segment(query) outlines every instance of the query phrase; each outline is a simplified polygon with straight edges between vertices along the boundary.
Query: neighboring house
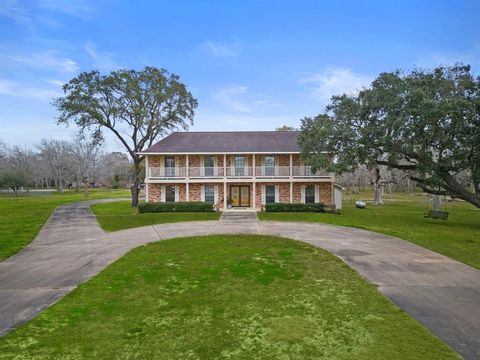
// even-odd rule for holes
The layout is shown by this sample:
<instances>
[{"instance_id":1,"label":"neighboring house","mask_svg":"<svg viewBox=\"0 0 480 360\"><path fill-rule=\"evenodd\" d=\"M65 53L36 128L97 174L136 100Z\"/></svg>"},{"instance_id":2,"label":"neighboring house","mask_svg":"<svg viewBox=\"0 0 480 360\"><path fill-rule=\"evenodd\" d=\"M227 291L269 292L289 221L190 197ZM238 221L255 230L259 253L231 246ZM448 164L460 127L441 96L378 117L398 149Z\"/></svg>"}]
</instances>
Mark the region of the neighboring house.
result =
<instances>
[{"instance_id":1,"label":"neighboring house","mask_svg":"<svg viewBox=\"0 0 480 360\"><path fill-rule=\"evenodd\" d=\"M301 160L297 138L299 131L253 131L251 132L175 132L144 151L146 171L145 185L147 202L164 202L207 201L220 210L239 208L261 209L264 204L276 202L289 203L323 203L334 207L334 175L321 171L314 173Z\"/></svg>"}]
</instances>

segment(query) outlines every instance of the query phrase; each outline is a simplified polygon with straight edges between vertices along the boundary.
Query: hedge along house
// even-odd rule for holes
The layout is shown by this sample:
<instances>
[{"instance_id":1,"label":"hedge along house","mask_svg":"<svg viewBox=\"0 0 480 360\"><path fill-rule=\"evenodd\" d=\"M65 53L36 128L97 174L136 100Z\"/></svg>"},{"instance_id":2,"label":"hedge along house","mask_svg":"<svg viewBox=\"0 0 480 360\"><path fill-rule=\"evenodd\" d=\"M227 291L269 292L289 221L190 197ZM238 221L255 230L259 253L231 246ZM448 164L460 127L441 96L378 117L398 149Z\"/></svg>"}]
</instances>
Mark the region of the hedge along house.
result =
<instances>
[{"instance_id":1,"label":"hedge along house","mask_svg":"<svg viewBox=\"0 0 480 360\"><path fill-rule=\"evenodd\" d=\"M210 202L218 210L252 209L259 210L267 203L323 203L329 206L334 206L335 180L333 175L322 171L313 172L310 167L304 164L300 156L300 149L297 143L298 132L264 131L250 132L177 132L173 133L144 151L146 171L145 185L147 202L170 202L201 201Z\"/></svg>"}]
</instances>

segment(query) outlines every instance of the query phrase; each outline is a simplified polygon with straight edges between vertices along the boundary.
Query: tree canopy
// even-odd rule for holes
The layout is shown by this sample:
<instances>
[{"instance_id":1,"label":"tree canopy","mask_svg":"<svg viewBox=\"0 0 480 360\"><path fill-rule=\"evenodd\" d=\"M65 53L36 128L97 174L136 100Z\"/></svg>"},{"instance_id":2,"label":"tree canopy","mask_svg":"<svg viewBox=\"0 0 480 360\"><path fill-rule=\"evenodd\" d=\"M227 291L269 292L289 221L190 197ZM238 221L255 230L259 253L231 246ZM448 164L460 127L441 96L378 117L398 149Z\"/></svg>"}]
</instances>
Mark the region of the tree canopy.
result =
<instances>
[{"instance_id":1,"label":"tree canopy","mask_svg":"<svg viewBox=\"0 0 480 360\"><path fill-rule=\"evenodd\" d=\"M304 157L314 168L324 168L339 173L351 171L361 164L372 166L384 165L405 171L425 192L461 198L480 208L480 77L475 77L467 65L457 64L453 66L435 68L431 70L415 70L409 73L397 71L380 74L372 84L355 95L339 95L332 98L324 113L312 118L307 117L302 120L302 132L299 138Z\"/></svg>"},{"instance_id":2,"label":"tree canopy","mask_svg":"<svg viewBox=\"0 0 480 360\"><path fill-rule=\"evenodd\" d=\"M164 69L159 69L152 67L145 67L142 71L130 70L122 70L114 71L107 75L102 75L97 71L83 72L63 86L65 96L55 99L54 104L58 110L58 124L66 124L73 122L82 130L88 130L92 132L92 137L98 141L103 140L103 131L108 130L119 140L128 152L133 162L132 206L137 206L140 180L140 164L145 157L139 153L170 132L180 128L187 129L193 122L194 112L198 103L178 77Z\"/></svg>"}]
</instances>

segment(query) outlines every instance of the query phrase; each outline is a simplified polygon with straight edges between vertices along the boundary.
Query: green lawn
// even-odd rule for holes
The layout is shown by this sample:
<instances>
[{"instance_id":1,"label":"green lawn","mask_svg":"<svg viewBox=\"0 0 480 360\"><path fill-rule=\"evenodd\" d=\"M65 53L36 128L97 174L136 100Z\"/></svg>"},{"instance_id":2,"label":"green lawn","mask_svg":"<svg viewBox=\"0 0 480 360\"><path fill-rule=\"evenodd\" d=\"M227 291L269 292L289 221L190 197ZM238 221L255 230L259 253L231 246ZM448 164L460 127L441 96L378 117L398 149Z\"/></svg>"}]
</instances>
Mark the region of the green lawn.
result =
<instances>
[{"instance_id":1,"label":"green lawn","mask_svg":"<svg viewBox=\"0 0 480 360\"><path fill-rule=\"evenodd\" d=\"M43 225L56 207L68 203L98 198L125 197L129 197L129 191L125 190L100 190L98 191L90 191L88 198L85 197L83 192L77 193L70 191L66 191L62 194L45 192L33 192L16 197L4 194L0 195L0 261L15 254L33 240Z\"/></svg>"},{"instance_id":2,"label":"green lawn","mask_svg":"<svg viewBox=\"0 0 480 360\"><path fill-rule=\"evenodd\" d=\"M320 222L366 229L395 236L414 243L480 269L480 210L466 203L457 201L448 204L447 209L450 213L447 221L423 218L423 214L426 210L425 197L417 195L397 195L386 199L386 204L382 206L367 205L366 209L357 209L354 205L354 199L366 196L358 195L348 201L344 201L344 209L341 214L303 213L259 213L260 220L298 221Z\"/></svg>"},{"instance_id":3,"label":"green lawn","mask_svg":"<svg viewBox=\"0 0 480 360\"><path fill-rule=\"evenodd\" d=\"M173 239L149 244L135 249L25 325L0 340L0 358L7 359L353 359L456 359L457 355L421 325L393 304L340 260L329 253L301 242L273 237L245 235L232 235Z\"/></svg>"},{"instance_id":4,"label":"green lawn","mask_svg":"<svg viewBox=\"0 0 480 360\"><path fill-rule=\"evenodd\" d=\"M102 228L106 231L116 231L130 228L155 224L177 222L188 221L211 220L217 220L221 214L217 212L205 213L196 212L198 213L179 212L169 213L138 213L137 209L131 207L129 202L116 202L112 203L98 204L90 206Z\"/></svg>"}]
</instances>

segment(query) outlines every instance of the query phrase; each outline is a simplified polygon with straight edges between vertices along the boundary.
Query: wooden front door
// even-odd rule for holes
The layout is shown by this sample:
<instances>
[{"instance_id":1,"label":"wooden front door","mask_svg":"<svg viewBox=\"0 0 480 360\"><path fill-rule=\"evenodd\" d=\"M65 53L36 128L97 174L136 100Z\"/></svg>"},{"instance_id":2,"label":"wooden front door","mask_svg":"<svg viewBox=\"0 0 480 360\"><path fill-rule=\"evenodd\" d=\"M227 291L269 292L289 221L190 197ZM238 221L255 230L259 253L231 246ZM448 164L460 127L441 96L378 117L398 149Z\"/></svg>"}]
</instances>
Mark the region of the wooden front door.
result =
<instances>
[{"instance_id":1,"label":"wooden front door","mask_svg":"<svg viewBox=\"0 0 480 360\"><path fill-rule=\"evenodd\" d=\"M234 207L249 207L250 205L250 186L248 185L233 185L231 186L230 187L230 192L231 206Z\"/></svg>"}]
</instances>

